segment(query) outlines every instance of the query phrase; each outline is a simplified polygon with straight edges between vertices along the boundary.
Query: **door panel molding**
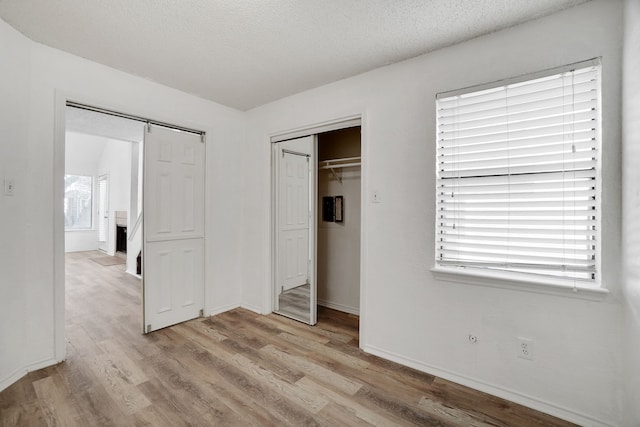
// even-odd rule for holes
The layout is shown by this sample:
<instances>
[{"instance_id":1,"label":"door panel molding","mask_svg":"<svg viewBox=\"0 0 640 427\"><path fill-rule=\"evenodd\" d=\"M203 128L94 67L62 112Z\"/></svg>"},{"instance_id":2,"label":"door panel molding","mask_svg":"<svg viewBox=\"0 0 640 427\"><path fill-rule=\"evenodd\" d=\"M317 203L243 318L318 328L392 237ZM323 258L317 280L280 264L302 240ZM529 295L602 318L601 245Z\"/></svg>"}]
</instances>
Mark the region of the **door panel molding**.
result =
<instances>
[{"instance_id":1,"label":"door panel molding","mask_svg":"<svg viewBox=\"0 0 640 427\"><path fill-rule=\"evenodd\" d=\"M143 324L146 333L198 317L204 308L204 206L205 146L198 135L150 126L145 134L144 150L143 212Z\"/></svg>"},{"instance_id":2,"label":"door panel molding","mask_svg":"<svg viewBox=\"0 0 640 427\"><path fill-rule=\"evenodd\" d=\"M311 324L316 324L315 287L315 229L313 212L315 211L316 159L315 136L309 136L277 143L273 147L273 156L274 166L272 180L274 193L272 226L274 231L273 256L274 273L272 285L273 305L277 313Z\"/></svg>"}]
</instances>

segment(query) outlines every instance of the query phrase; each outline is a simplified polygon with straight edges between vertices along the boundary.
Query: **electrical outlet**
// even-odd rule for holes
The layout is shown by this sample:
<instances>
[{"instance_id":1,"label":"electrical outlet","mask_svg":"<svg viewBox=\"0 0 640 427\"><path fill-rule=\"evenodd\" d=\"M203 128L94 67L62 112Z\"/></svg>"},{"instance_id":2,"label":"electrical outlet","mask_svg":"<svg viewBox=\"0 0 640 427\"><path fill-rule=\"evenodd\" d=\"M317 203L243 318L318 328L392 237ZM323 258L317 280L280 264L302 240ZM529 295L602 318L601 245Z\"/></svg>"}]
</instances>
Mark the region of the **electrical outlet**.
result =
<instances>
[{"instance_id":1,"label":"electrical outlet","mask_svg":"<svg viewBox=\"0 0 640 427\"><path fill-rule=\"evenodd\" d=\"M525 338L517 338L518 346L518 350L517 357L529 360L533 360L534 356L534 345L533 340Z\"/></svg>"},{"instance_id":2,"label":"electrical outlet","mask_svg":"<svg viewBox=\"0 0 640 427\"><path fill-rule=\"evenodd\" d=\"M4 194L7 196L12 196L14 195L15 187L14 180L12 179L5 179L4 182Z\"/></svg>"}]
</instances>

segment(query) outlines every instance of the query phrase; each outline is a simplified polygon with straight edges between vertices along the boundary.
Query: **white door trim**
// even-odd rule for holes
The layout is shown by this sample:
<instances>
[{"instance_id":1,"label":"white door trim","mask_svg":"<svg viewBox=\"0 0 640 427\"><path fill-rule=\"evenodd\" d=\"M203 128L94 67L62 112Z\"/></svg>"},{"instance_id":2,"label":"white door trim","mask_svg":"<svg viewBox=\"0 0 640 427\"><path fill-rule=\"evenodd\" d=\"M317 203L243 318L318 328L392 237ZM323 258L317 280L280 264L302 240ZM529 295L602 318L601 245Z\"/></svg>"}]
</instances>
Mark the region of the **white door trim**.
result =
<instances>
[{"instance_id":1,"label":"white door trim","mask_svg":"<svg viewBox=\"0 0 640 427\"><path fill-rule=\"evenodd\" d=\"M360 333L359 348L365 348L367 341L366 329L367 309L366 289L367 277L367 253L366 249L367 233L367 222L369 185L368 180L368 137L366 113L362 112L354 114L298 127L287 130L277 131L267 135L267 140L270 146L271 157L270 168L270 209L267 221L270 232L269 241L268 267L270 280L266 281L264 291L264 313L272 313L274 309L274 284L277 280L277 273L275 253L277 245L277 231L274 221L277 212L274 197L277 185L275 161L276 150L274 149L275 143L289 139L357 126L361 126L361 216L360 247L361 251L360 262ZM314 228L317 234L317 212L314 221ZM316 267L313 274L317 277ZM314 236L314 245L318 237ZM315 185L317 192L317 181Z\"/></svg>"},{"instance_id":2,"label":"white door trim","mask_svg":"<svg viewBox=\"0 0 640 427\"><path fill-rule=\"evenodd\" d=\"M64 195L65 149L66 113L67 102L74 102L113 111L125 111L132 115L153 118L160 122L182 124L184 128L201 129L209 135L213 134L213 129L201 123L175 119L144 107L120 104L116 95L110 100L100 99L56 88L55 92L53 148L53 235L53 290L52 294L53 310L53 355L55 362L62 362L66 357L65 322L65 246L63 201ZM207 176L207 167L205 166L205 219L207 215L207 206L209 202L206 190ZM207 253L207 224L205 220L204 231L205 238L204 247L204 256L206 261ZM205 285L204 296L205 314L211 311L208 302ZM208 270L205 262L204 282L207 283ZM205 158L205 164L210 162ZM211 150L206 150L208 155Z\"/></svg>"},{"instance_id":3,"label":"white door trim","mask_svg":"<svg viewBox=\"0 0 640 427\"><path fill-rule=\"evenodd\" d=\"M110 235L109 234L111 217L109 213L109 190L110 192L109 172L97 176L97 207L96 216L97 214L96 228L98 232L98 249L110 255L114 255L109 252ZM100 212L102 193L100 186L101 181L106 181L106 199L105 203L106 211L106 225L103 217L100 217ZM104 225L106 228L104 231L104 241L100 240L101 229Z\"/></svg>"},{"instance_id":4,"label":"white door trim","mask_svg":"<svg viewBox=\"0 0 640 427\"><path fill-rule=\"evenodd\" d=\"M349 116L330 121L320 123L307 127L297 128L273 134L270 138L271 142L275 143L291 139L295 139L303 137L331 131L335 130L344 129L352 127L361 126L362 122L362 115L356 115L354 116Z\"/></svg>"}]
</instances>

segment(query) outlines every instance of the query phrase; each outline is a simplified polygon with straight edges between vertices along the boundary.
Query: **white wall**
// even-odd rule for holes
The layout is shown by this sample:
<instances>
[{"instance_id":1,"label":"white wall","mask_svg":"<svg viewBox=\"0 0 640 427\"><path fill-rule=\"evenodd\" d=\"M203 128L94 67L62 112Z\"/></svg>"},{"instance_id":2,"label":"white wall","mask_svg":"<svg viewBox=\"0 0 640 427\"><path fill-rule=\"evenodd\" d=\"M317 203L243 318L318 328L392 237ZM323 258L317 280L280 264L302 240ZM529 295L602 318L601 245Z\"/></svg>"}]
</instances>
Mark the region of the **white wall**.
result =
<instances>
[{"instance_id":1,"label":"white wall","mask_svg":"<svg viewBox=\"0 0 640 427\"><path fill-rule=\"evenodd\" d=\"M335 173L342 179L340 183L329 170L318 170L318 207L317 278L318 282L317 289L318 304L359 315L360 303L360 239L361 195L361 175L360 166L337 169ZM360 127L331 132L318 135L318 160L336 159L360 156ZM344 211L343 222L322 222L322 196L343 196Z\"/></svg>"},{"instance_id":2,"label":"white wall","mask_svg":"<svg viewBox=\"0 0 640 427\"><path fill-rule=\"evenodd\" d=\"M25 219L28 208L27 203L30 188L26 185L28 157L28 150L25 143L29 133L28 113L29 109L29 69L31 65L30 44L25 38L0 21L0 58L2 58L2 75L0 79L0 235L2 239L0 252L0 390L22 375L26 365L36 360L28 360L24 351L27 319L24 314L28 305L27 292L24 285L28 279L31 268L31 258L28 252L28 243L25 238L29 224ZM15 179L15 192L13 196L5 196L3 190L4 179Z\"/></svg>"},{"instance_id":3,"label":"white wall","mask_svg":"<svg viewBox=\"0 0 640 427\"><path fill-rule=\"evenodd\" d=\"M250 111L247 143L243 151L245 212L242 261L252 267L243 270L243 305L264 312L269 311L270 273L270 179L269 134L363 113L363 231L364 235L361 312L361 343L365 350L586 425L618 424L620 420L620 233L620 97L622 26L621 2L605 0L595 1L541 19L280 100ZM437 93L547 69L602 55L603 116L602 277L612 295L602 301L590 301L570 295L555 295L439 281L430 273L434 257L434 215L435 97ZM516 358L516 339L519 335L535 341L535 361ZM379 191L383 203L373 204L368 200L373 189ZM474 346L466 338L471 332L480 338Z\"/></svg>"},{"instance_id":4,"label":"white wall","mask_svg":"<svg viewBox=\"0 0 640 427\"><path fill-rule=\"evenodd\" d=\"M640 349L640 171L638 167L640 160L640 0L626 0L624 13L625 19L623 73L623 240L625 271L624 289L626 296L622 354L624 358L623 373L625 380L625 386L623 392L623 425L631 427L640 425Z\"/></svg>"},{"instance_id":5,"label":"white wall","mask_svg":"<svg viewBox=\"0 0 640 427\"><path fill-rule=\"evenodd\" d=\"M68 174L90 176L93 178L94 189L92 194L96 195L96 180L100 158L104 149L105 142L105 138L98 138L75 132L66 132L65 139L65 173ZM65 252L72 252L96 250L98 248L95 212L96 208L96 200L94 196L93 205L94 216L91 230L79 230L65 231Z\"/></svg>"},{"instance_id":6,"label":"white wall","mask_svg":"<svg viewBox=\"0 0 640 427\"><path fill-rule=\"evenodd\" d=\"M50 364L62 355L64 312L64 272L62 210L62 177L64 170L62 151L55 149L54 131L64 120L64 112L56 111L56 94L78 101L207 131L206 222L206 312L218 312L238 305L240 301L242 201L240 181L227 179L240 171L240 147L245 138L245 119L243 113L193 96L30 41L0 20L0 55L3 59L0 104L2 138L0 164L0 174L15 177L16 195L9 199L1 196L2 234L0 317L2 327L0 358L0 389L4 388L27 370ZM54 211L60 226L54 228ZM5 242L15 243L11 248Z\"/></svg>"},{"instance_id":7,"label":"white wall","mask_svg":"<svg viewBox=\"0 0 640 427\"><path fill-rule=\"evenodd\" d=\"M103 152L100 158L98 169L98 176L108 175L108 187L109 199L108 203L109 217L108 235L106 247L106 252L110 255L115 255L116 237L116 211L120 211L129 212L130 208L131 176L131 142L95 137L93 138L105 139L105 144Z\"/></svg>"}]
</instances>

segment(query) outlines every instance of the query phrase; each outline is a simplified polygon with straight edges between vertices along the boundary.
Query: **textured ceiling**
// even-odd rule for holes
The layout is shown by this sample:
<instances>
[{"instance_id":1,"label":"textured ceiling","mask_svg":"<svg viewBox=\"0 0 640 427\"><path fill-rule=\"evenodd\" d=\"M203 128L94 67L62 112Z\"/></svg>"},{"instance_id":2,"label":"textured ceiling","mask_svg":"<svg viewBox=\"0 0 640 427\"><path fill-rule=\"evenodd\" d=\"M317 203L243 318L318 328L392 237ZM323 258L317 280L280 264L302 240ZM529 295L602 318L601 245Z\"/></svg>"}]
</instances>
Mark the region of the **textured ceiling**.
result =
<instances>
[{"instance_id":1,"label":"textured ceiling","mask_svg":"<svg viewBox=\"0 0 640 427\"><path fill-rule=\"evenodd\" d=\"M33 40L130 73L242 110L246 110L283 97L507 27L581 3L585 0L242 0L0 0L0 17Z\"/></svg>"}]
</instances>

